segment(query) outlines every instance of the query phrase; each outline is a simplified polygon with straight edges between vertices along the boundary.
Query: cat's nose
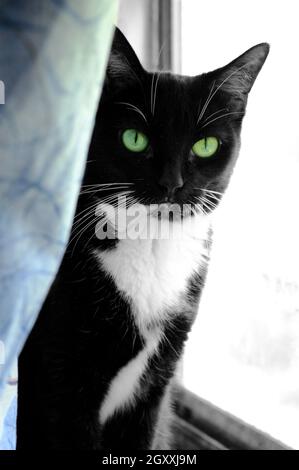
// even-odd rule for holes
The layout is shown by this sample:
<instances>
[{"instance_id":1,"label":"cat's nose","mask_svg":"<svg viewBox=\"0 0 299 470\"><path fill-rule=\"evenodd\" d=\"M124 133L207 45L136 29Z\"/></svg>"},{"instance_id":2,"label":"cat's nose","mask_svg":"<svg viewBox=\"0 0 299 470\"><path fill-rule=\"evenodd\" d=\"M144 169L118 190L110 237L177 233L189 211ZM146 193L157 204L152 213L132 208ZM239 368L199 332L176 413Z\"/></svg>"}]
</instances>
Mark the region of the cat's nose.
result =
<instances>
[{"instance_id":1,"label":"cat's nose","mask_svg":"<svg viewBox=\"0 0 299 470\"><path fill-rule=\"evenodd\" d=\"M172 199L177 191L182 187L183 187L184 183L182 176L180 172L171 172L167 173L164 173L161 177L158 182L159 186L163 188L165 190L166 188L168 199Z\"/></svg>"}]
</instances>

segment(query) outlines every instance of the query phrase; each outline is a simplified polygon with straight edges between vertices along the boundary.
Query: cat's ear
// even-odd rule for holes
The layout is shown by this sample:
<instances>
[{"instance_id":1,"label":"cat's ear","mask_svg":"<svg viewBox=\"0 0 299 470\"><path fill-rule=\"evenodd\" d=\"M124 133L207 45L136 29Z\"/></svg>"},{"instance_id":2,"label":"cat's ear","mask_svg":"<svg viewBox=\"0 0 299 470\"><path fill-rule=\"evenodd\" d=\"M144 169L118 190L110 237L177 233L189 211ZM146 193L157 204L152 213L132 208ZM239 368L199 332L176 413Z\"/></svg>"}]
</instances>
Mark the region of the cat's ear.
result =
<instances>
[{"instance_id":1,"label":"cat's ear","mask_svg":"<svg viewBox=\"0 0 299 470\"><path fill-rule=\"evenodd\" d=\"M261 43L253 47L231 62L227 65L213 72L213 75L216 76L216 86L224 92L228 93L234 97L245 100L253 84L265 61L269 52L269 44L265 43Z\"/></svg>"},{"instance_id":2,"label":"cat's ear","mask_svg":"<svg viewBox=\"0 0 299 470\"><path fill-rule=\"evenodd\" d=\"M138 58L130 44L122 32L116 27L107 68L107 76L108 80L119 79L127 81L130 80L136 80L140 74L144 73L144 70L139 61Z\"/></svg>"}]
</instances>

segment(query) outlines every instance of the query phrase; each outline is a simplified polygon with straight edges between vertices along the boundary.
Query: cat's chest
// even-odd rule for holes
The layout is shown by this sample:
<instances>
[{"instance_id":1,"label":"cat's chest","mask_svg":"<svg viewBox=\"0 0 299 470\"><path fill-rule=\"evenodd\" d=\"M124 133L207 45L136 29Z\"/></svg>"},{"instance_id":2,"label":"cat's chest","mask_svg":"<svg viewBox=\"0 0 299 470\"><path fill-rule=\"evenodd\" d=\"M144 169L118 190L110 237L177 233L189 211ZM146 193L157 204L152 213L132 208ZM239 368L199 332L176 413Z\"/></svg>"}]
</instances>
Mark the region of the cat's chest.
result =
<instances>
[{"instance_id":1,"label":"cat's chest","mask_svg":"<svg viewBox=\"0 0 299 470\"><path fill-rule=\"evenodd\" d=\"M106 272L111 275L118 289L130 303L137 321L141 325L148 324L152 321L162 319L173 309L178 309L184 298L190 277L204 265L204 255L206 254L205 241L207 237L208 225L203 224L194 228L179 236L178 234L169 239L128 239L120 240L115 248L109 251L98 252L97 256Z\"/></svg>"}]
</instances>

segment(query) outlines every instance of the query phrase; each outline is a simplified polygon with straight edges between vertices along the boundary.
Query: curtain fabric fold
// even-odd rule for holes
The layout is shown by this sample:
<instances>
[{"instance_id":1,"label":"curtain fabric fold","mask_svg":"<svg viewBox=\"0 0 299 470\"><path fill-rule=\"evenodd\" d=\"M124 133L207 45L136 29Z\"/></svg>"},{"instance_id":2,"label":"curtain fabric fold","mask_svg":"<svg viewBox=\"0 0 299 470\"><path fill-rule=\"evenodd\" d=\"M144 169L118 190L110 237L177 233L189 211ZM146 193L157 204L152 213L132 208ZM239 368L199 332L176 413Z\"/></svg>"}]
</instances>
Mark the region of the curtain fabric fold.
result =
<instances>
[{"instance_id":1,"label":"curtain fabric fold","mask_svg":"<svg viewBox=\"0 0 299 470\"><path fill-rule=\"evenodd\" d=\"M7 384L18 355L35 321L40 308L58 268L66 245L75 208L97 106L102 84L117 11L117 0L12 0L0 2L0 79L5 102L0 105L0 436L4 417L12 401L12 396L16 386Z\"/></svg>"}]
</instances>

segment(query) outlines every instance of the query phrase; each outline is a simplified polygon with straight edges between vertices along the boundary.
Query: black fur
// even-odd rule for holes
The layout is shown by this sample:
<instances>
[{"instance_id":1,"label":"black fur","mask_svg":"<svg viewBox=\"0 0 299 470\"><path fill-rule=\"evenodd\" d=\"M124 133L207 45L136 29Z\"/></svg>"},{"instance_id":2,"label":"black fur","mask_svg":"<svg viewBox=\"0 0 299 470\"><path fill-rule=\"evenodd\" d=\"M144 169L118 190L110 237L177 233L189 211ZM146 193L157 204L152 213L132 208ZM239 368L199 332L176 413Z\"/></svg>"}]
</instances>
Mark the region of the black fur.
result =
<instances>
[{"instance_id":1,"label":"black fur","mask_svg":"<svg viewBox=\"0 0 299 470\"><path fill-rule=\"evenodd\" d=\"M171 324L163 321L159 326L168 340L161 342L158 350L152 358L142 379L142 391L134 406L125 411L117 413L101 427L98 416L101 403L111 381L121 367L130 361L143 348L144 340L135 323L129 304L117 289L113 281L96 261L92 253L93 248L113 250L119 240L97 240L94 222L81 233L73 228L71 240L56 278L19 359L19 386L17 436L17 447L36 449L144 449L167 446L166 441L157 443L157 426L163 402L197 309L199 297L204 280L202 274L190 274L189 287L186 292L184 311L173 312ZM268 53L268 46L264 44L255 47L227 66L210 73L195 77L176 76L169 73L154 76L143 69L133 51L120 31L116 30L104 88L95 123L83 185L116 182L134 182L134 196L145 204L171 201L180 204L195 203L203 188L223 192L227 186L238 152L241 125L245 110L248 93ZM137 128L149 136L150 144L145 153L131 155L120 143L121 131L127 128ZM218 153L207 161L199 159L191 151L194 142L205 136L217 136L221 143ZM113 193L113 188L103 192L82 193L78 200L77 215L103 197ZM202 118L197 124L197 119L206 100L221 83ZM146 118L146 123L141 115L123 102L139 107ZM155 110L151 98L151 90L156 91ZM235 113L216 119L205 127L209 120L231 112ZM227 111L216 114L222 108Z\"/></svg>"}]
</instances>

